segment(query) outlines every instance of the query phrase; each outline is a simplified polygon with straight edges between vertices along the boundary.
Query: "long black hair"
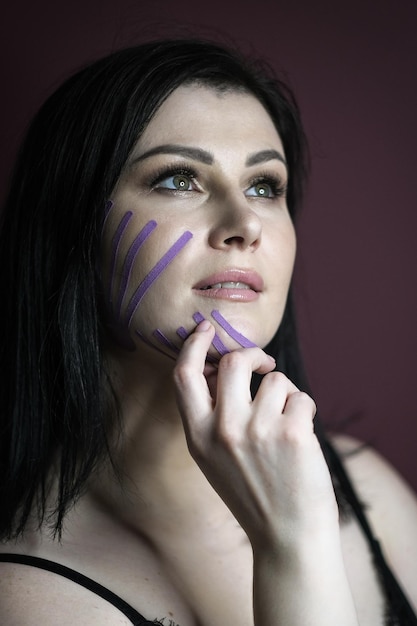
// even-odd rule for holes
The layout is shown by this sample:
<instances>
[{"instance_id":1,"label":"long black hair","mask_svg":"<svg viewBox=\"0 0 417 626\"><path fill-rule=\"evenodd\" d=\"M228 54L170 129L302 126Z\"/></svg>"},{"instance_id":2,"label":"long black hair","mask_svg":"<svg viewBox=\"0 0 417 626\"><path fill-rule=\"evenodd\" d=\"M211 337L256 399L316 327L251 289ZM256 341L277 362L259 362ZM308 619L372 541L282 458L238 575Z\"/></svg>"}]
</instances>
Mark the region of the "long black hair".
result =
<instances>
[{"instance_id":1,"label":"long black hair","mask_svg":"<svg viewBox=\"0 0 417 626\"><path fill-rule=\"evenodd\" d=\"M194 40L162 40L119 51L86 67L67 80L47 101L31 124L17 161L10 189L1 217L0 248L1 332L0 353L2 377L0 397L0 537L7 539L22 534L32 513L40 525L45 519L50 477L58 481L57 501L50 522L55 532L60 532L65 512L80 493L89 475L109 451L108 434L111 420L109 384L105 372L102 347L103 329L100 313L96 267L104 207L135 144L160 105L180 85L197 82L218 89L235 89L253 94L269 113L281 138L289 168L288 205L293 220L301 204L308 166L306 142L297 105L287 85L275 77L265 64L243 58L239 53L210 42ZM269 349L273 353L278 345L278 366L305 389L296 336L291 294L281 326Z\"/></svg>"}]
</instances>

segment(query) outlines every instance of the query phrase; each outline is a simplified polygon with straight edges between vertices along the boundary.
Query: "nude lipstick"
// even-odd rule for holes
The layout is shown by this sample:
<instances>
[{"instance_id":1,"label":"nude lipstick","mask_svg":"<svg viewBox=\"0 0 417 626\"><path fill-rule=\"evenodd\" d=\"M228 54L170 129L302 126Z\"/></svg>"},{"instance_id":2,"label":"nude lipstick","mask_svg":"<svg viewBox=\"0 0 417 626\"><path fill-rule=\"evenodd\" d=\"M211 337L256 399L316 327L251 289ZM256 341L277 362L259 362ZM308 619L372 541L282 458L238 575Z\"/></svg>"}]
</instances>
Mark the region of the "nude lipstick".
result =
<instances>
[{"instance_id":1,"label":"nude lipstick","mask_svg":"<svg viewBox=\"0 0 417 626\"><path fill-rule=\"evenodd\" d=\"M256 271L245 269L237 269L233 268L217 272L200 280L192 289L200 296L217 299L233 300L241 302L249 302L257 300L263 289L263 281L260 275Z\"/></svg>"}]
</instances>

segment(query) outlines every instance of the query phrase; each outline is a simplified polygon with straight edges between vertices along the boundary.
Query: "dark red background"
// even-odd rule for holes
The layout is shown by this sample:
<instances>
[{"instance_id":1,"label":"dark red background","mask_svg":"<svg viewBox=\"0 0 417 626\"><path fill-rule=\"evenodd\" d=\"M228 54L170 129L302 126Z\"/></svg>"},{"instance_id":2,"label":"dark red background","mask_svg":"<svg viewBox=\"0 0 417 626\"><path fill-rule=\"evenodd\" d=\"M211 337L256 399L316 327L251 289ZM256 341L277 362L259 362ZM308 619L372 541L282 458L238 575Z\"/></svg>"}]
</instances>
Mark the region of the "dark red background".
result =
<instances>
[{"instance_id":1,"label":"dark red background","mask_svg":"<svg viewBox=\"0 0 417 626\"><path fill-rule=\"evenodd\" d=\"M261 0L246 2L171 0L154 0L148 4L134 0L30 1L8 3L0 19L1 81L0 152L0 192L3 196L11 164L24 128L36 108L73 68L112 50L150 37L182 33L203 35L237 43L243 50L267 57L277 70L285 71L299 99L312 148L313 174L308 200L299 230L299 253L296 280L302 342L315 397L327 424L369 441L396 465L402 474L417 488L417 409L416 249L417 203L417 97L416 74L417 50L417 6L414 0L297 1Z\"/></svg>"}]
</instances>

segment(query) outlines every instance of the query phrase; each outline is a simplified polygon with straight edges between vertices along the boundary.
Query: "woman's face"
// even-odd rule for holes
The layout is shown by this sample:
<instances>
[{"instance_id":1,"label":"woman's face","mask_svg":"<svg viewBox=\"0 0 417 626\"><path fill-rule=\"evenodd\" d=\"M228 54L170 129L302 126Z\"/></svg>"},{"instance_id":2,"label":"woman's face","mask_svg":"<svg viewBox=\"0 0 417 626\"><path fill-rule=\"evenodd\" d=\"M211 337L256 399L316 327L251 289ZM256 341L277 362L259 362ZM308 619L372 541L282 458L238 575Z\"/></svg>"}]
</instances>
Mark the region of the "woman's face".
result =
<instances>
[{"instance_id":1,"label":"woman's face","mask_svg":"<svg viewBox=\"0 0 417 626\"><path fill-rule=\"evenodd\" d=\"M113 193L102 236L102 276L110 323L121 344L132 350L149 351L148 343L174 358L185 337L203 317L209 319L217 329L210 355L216 359L223 352L255 344L263 347L271 340L281 321L293 267L296 246L293 226L287 208L285 191L288 175L282 143L270 117L257 99L250 95L233 91L222 93L208 87L194 85L177 88L167 99L152 119L134 149Z\"/></svg>"}]
</instances>

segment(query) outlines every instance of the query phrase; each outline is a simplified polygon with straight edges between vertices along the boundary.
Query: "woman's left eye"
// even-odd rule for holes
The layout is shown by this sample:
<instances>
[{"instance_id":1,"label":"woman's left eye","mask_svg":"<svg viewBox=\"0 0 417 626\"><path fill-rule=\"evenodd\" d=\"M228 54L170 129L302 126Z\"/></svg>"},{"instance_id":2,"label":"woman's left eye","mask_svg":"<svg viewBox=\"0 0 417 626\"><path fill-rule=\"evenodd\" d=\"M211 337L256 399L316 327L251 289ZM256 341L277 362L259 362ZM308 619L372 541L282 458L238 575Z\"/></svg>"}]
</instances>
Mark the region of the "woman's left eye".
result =
<instances>
[{"instance_id":1,"label":"woman's left eye","mask_svg":"<svg viewBox=\"0 0 417 626\"><path fill-rule=\"evenodd\" d=\"M268 198L275 197L276 194L271 184L266 182L259 182L255 184L248 188L246 195L251 196L263 198Z\"/></svg>"},{"instance_id":2,"label":"woman's left eye","mask_svg":"<svg viewBox=\"0 0 417 626\"><path fill-rule=\"evenodd\" d=\"M160 180L155 186L156 188L160 188L178 191L190 191L193 189L191 176L184 174L175 174Z\"/></svg>"}]
</instances>

